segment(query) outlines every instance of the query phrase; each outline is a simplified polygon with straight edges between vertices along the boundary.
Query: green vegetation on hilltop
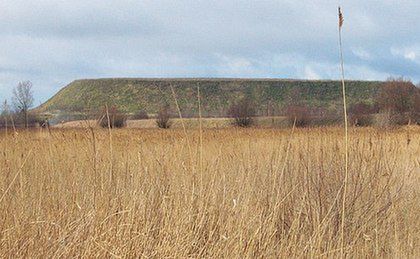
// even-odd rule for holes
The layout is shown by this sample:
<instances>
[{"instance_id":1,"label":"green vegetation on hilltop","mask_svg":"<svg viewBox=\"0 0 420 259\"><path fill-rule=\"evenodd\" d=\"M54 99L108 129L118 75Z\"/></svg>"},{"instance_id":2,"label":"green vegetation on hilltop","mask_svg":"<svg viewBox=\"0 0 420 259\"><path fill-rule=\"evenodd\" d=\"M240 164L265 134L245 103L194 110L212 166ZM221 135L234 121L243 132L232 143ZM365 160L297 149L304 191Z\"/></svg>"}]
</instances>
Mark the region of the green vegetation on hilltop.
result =
<instances>
[{"instance_id":1,"label":"green vegetation on hilltop","mask_svg":"<svg viewBox=\"0 0 420 259\"><path fill-rule=\"evenodd\" d=\"M278 79L123 79L98 79L76 80L61 90L53 97L38 108L41 112L62 113L80 113L100 109L105 105L118 107L119 110L130 113L134 113L140 110L144 110L151 114L156 114L164 105L169 105L174 108L174 102L170 85L174 88L181 110L188 116L195 116L197 111L197 87L200 86L201 99L204 116L225 116L229 106L242 98L248 98L254 102L258 115L270 115L279 113L287 102L301 102L316 107L331 109L339 108L342 104L341 97L341 85L339 81L282 80ZM347 81L347 90L349 103L361 102L372 103L374 97L377 93L381 82L371 81Z\"/></svg>"}]
</instances>

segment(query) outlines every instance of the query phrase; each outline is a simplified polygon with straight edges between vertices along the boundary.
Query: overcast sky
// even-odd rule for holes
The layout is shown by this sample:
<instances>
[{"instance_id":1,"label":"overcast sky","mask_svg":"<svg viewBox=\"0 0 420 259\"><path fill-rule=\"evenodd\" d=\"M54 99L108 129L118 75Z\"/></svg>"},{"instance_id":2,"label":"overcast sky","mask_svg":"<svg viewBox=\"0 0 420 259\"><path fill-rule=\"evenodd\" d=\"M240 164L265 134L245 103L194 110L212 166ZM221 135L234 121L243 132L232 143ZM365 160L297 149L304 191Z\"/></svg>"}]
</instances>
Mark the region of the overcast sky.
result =
<instances>
[{"instance_id":1,"label":"overcast sky","mask_svg":"<svg viewBox=\"0 0 420 259\"><path fill-rule=\"evenodd\" d=\"M0 0L0 99L10 98L13 87L21 80L33 81L37 105L50 97L61 88L75 79L111 77L227 77L333 79L339 78L337 36L337 4L342 4L345 18L343 36L347 79L383 80L390 76L406 76L417 83L420 79L420 0L354 0L350 1L320 0L247 0L206 0L40 0L36 1L10 0Z\"/></svg>"}]
</instances>

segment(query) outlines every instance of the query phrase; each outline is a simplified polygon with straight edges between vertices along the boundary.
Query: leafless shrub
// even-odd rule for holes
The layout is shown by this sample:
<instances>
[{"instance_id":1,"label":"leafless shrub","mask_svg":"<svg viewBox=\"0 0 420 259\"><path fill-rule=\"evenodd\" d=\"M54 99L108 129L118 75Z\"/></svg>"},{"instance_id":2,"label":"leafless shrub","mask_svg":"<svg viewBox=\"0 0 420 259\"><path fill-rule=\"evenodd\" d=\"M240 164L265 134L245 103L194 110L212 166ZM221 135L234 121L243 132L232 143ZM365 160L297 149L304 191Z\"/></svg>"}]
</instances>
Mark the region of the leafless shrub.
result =
<instances>
[{"instance_id":1,"label":"leafless shrub","mask_svg":"<svg viewBox=\"0 0 420 259\"><path fill-rule=\"evenodd\" d=\"M160 109L160 110L157 115L156 122L156 123L159 128L166 129L170 128L171 124L170 117L171 119L171 114L169 105L167 105Z\"/></svg>"},{"instance_id":2,"label":"leafless shrub","mask_svg":"<svg viewBox=\"0 0 420 259\"><path fill-rule=\"evenodd\" d=\"M249 99L245 98L246 99L243 99L237 103L232 105L231 106L228 111L228 116L234 119L234 125L240 127L248 127L252 125L253 123L253 118L255 115L255 110L254 105Z\"/></svg>"},{"instance_id":3,"label":"leafless shrub","mask_svg":"<svg viewBox=\"0 0 420 259\"><path fill-rule=\"evenodd\" d=\"M102 111L100 119L98 121L99 126L103 128L109 128L107 127L114 128L122 128L126 126L126 124L127 116L123 113L118 110L115 106L110 107L112 108L106 108Z\"/></svg>"},{"instance_id":4,"label":"leafless shrub","mask_svg":"<svg viewBox=\"0 0 420 259\"><path fill-rule=\"evenodd\" d=\"M414 120L415 121L417 120L417 116L419 112L419 89L410 81L403 78L390 78L383 86L377 97L377 102L381 113L385 113L389 114L390 124L401 125L407 124Z\"/></svg>"},{"instance_id":5,"label":"leafless shrub","mask_svg":"<svg viewBox=\"0 0 420 259\"><path fill-rule=\"evenodd\" d=\"M286 108L286 115L290 124L294 124L297 127L304 127L309 126L309 125L311 121L310 109L305 105L291 105Z\"/></svg>"}]
</instances>

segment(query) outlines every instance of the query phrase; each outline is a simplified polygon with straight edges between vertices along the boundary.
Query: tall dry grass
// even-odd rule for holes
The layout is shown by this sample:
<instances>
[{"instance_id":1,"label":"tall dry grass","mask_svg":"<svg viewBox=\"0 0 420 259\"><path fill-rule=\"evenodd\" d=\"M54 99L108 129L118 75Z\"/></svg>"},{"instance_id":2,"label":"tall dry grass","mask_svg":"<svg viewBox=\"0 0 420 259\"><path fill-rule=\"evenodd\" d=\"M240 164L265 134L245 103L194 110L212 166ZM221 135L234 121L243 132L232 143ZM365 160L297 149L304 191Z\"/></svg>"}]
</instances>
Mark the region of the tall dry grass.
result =
<instances>
[{"instance_id":1,"label":"tall dry grass","mask_svg":"<svg viewBox=\"0 0 420 259\"><path fill-rule=\"evenodd\" d=\"M339 257L341 248L341 231L344 166L342 161L343 147L342 130L337 128L295 129L292 135L291 130L245 129L205 130L201 133L187 130L190 152L184 130L112 130L112 152L110 152L109 133L106 129L89 129L85 130L55 130L48 132L24 132L6 137L0 131L0 257L165 257L186 258L211 257L215 258L232 257ZM344 254L351 258L390 257L419 257L420 219L420 129L416 128L383 131L368 129L350 129L348 177L345 208L344 235Z\"/></svg>"}]
</instances>

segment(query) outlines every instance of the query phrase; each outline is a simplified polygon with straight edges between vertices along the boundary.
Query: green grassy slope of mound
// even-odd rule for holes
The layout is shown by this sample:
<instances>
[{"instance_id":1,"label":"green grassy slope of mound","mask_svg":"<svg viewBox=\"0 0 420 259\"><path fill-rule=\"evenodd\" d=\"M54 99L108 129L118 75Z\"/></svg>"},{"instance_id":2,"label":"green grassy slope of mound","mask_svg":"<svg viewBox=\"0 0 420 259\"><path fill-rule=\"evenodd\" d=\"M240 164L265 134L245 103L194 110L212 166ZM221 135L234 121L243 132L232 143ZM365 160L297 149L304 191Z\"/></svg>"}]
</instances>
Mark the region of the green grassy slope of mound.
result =
<instances>
[{"instance_id":1,"label":"green grassy slope of mound","mask_svg":"<svg viewBox=\"0 0 420 259\"><path fill-rule=\"evenodd\" d=\"M339 81L284 80L276 79L125 79L120 79L95 79L77 80L71 83L38 108L41 112L57 112L66 113L85 112L90 110L101 109L106 104L110 106L114 105L124 112L134 113L140 110L144 110L151 114L157 113L162 106L169 105L175 110L175 106L170 85L174 88L181 109L187 116L194 116L197 112L197 87L200 87L201 98L204 116L225 116L230 105L242 98L249 97L255 104L259 115L269 115L280 112L286 102L290 102L290 98L296 98L293 102L298 101L312 106L330 109L338 108L342 105L341 90L341 85ZM347 92L349 103L360 102L371 103L382 82L370 81L347 81Z\"/></svg>"}]
</instances>

